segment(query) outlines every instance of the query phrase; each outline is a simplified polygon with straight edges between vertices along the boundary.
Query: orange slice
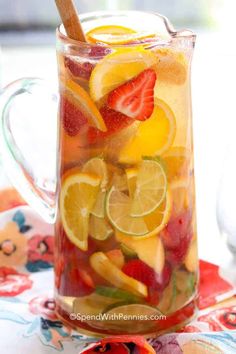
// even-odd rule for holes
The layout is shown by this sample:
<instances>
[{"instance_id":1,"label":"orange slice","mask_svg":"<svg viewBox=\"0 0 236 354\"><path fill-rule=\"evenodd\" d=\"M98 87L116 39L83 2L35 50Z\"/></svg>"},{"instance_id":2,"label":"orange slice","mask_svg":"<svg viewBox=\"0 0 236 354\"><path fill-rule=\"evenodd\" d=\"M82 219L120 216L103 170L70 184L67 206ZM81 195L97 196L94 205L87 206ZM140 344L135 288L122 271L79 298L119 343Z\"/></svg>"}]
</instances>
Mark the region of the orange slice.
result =
<instances>
[{"instance_id":1,"label":"orange slice","mask_svg":"<svg viewBox=\"0 0 236 354\"><path fill-rule=\"evenodd\" d=\"M75 168L71 171L67 172L63 180L60 197L60 210L63 227L68 237L76 246L85 251L87 250L88 246L89 217L97 198L100 188L101 179L95 175L78 172Z\"/></svg>"},{"instance_id":2,"label":"orange slice","mask_svg":"<svg viewBox=\"0 0 236 354\"><path fill-rule=\"evenodd\" d=\"M163 101L159 99L156 99L153 113L150 118L145 121L140 123L137 132L129 142L123 148L120 153L119 160L120 163L132 164L136 164L141 161L143 156L156 156L162 154L169 149L173 142L175 137L176 131L176 120L174 114L169 106Z\"/></svg>"},{"instance_id":3,"label":"orange slice","mask_svg":"<svg viewBox=\"0 0 236 354\"><path fill-rule=\"evenodd\" d=\"M106 56L97 64L92 73L90 79L90 94L94 101L97 101L101 99L107 94L125 82L130 80L139 74L146 69L153 66L156 62L156 57L153 53L143 49L142 47L137 47L134 49L128 48L116 49L116 51Z\"/></svg>"},{"instance_id":4,"label":"orange slice","mask_svg":"<svg viewBox=\"0 0 236 354\"><path fill-rule=\"evenodd\" d=\"M98 109L86 91L79 85L73 81L69 79L65 80L64 79L63 85L65 92L65 96L69 101L72 104L82 112L84 116L88 119L89 124L98 129L105 132L107 129L101 114L100 113Z\"/></svg>"},{"instance_id":5,"label":"orange slice","mask_svg":"<svg viewBox=\"0 0 236 354\"><path fill-rule=\"evenodd\" d=\"M100 26L93 29L88 32L87 31L86 37L88 42L95 43L100 42L108 44L118 44L123 42L120 42L120 41L124 35L133 34L137 32L127 27L115 25L106 25L104 26Z\"/></svg>"}]
</instances>

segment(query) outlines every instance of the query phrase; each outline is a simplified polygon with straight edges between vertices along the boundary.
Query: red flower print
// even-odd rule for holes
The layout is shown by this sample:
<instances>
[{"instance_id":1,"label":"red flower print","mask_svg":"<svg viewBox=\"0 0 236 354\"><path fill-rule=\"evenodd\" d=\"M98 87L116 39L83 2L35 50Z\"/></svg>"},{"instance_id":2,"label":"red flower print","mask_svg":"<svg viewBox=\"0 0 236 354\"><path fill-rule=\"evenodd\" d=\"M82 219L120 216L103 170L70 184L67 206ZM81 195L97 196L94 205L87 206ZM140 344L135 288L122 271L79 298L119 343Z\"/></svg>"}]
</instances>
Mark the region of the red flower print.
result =
<instances>
[{"instance_id":1,"label":"red flower print","mask_svg":"<svg viewBox=\"0 0 236 354\"><path fill-rule=\"evenodd\" d=\"M43 316L52 320L54 320L57 318L55 312L55 302L53 298L49 298L46 296L40 296L34 298L29 302L29 306L30 312L36 315L43 315Z\"/></svg>"},{"instance_id":2,"label":"red flower print","mask_svg":"<svg viewBox=\"0 0 236 354\"><path fill-rule=\"evenodd\" d=\"M26 274L20 273L15 270L11 268L4 267L0 267L0 296L15 296L20 294L26 290L31 288L33 283L28 274Z\"/></svg>"},{"instance_id":3,"label":"red flower print","mask_svg":"<svg viewBox=\"0 0 236 354\"><path fill-rule=\"evenodd\" d=\"M54 244L54 240L53 236L45 235L47 236L35 235L28 241L28 260L29 262L44 261L49 263L53 263L54 258L53 255Z\"/></svg>"}]
</instances>

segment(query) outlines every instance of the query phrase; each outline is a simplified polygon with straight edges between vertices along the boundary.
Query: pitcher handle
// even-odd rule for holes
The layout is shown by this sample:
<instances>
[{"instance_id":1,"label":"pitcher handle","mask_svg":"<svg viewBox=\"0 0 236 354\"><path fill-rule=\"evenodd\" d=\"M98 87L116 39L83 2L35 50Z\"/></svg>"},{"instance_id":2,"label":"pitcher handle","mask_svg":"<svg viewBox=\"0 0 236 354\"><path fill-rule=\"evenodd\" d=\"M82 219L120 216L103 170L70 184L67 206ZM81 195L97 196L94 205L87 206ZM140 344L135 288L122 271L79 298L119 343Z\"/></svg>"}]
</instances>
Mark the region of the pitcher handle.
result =
<instances>
[{"instance_id":1,"label":"pitcher handle","mask_svg":"<svg viewBox=\"0 0 236 354\"><path fill-rule=\"evenodd\" d=\"M46 222L54 224L56 212L56 177L57 115L57 106L58 96L52 92L48 85L43 80L36 78L23 78L10 84L5 88L0 96L0 151L4 168L11 182L21 194L27 203L41 215Z\"/></svg>"}]
</instances>

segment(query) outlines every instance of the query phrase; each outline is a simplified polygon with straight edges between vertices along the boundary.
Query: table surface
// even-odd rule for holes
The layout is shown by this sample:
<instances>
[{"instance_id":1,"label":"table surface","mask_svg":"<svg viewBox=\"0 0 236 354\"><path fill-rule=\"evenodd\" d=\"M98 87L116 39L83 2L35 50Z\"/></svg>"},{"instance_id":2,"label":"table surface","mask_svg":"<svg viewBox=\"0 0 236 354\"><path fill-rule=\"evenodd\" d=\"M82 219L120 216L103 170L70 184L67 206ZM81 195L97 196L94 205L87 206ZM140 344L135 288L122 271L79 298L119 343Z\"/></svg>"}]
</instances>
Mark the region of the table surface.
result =
<instances>
[{"instance_id":1,"label":"table surface","mask_svg":"<svg viewBox=\"0 0 236 354\"><path fill-rule=\"evenodd\" d=\"M234 264L233 258L227 247L224 239L220 236L216 220L216 203L218 187L224 166L225 157L234 137L236 122L234 115L235 111L236 47L231 45L234 39L225 33L212 33L199 33L194 57L193 68L192 94L193 100L194 137L195 147L195 161L197 200L198 232L199 236L199 249L200 257L228 268L232 268ZM0 80L2 87L17 78L26 77L41 77L56 82L57 74L55 49L51 46L43 47L17 47L11 48L3 47L2 51Z\"/></svg>"}]
</instances>

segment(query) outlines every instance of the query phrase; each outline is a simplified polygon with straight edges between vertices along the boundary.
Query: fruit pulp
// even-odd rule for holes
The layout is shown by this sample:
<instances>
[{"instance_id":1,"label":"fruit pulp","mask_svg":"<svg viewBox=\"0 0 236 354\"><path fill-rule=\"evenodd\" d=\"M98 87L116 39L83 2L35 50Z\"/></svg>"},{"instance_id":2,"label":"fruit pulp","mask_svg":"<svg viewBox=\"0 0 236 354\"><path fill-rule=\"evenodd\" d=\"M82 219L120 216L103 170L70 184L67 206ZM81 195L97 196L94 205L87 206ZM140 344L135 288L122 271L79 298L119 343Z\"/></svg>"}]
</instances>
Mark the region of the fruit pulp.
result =
<instances>
[{"instance_id":1,"label":"fruit pulp","mask_svg":"<svg viewBox=\"0 0 236 354\"><path fill-rule=\"evenodd\" d=\"M190 91L190 54L187 49L162 46L154 35L140 36L133 30L124 29L130 34L122 43L122 37L109 39L105 26L91 32L106 37L102 44L96 42L94 34L90 52L85 56L59 51L60 103L59 119L60 131L60 187L59 208L56 225L56 247L55 280L57 311L60 317L77 329L99 334L113 334L130 333L143 334L160 333L179 326L194 315L198 277L198 265L196 225ZM112 46L118 39L120 46Z\"/></svg>"}]
</instances>

